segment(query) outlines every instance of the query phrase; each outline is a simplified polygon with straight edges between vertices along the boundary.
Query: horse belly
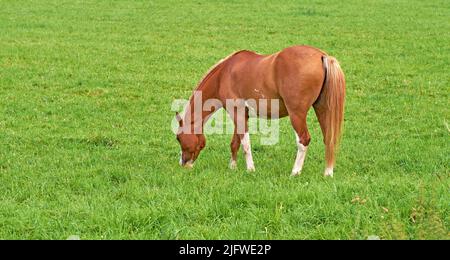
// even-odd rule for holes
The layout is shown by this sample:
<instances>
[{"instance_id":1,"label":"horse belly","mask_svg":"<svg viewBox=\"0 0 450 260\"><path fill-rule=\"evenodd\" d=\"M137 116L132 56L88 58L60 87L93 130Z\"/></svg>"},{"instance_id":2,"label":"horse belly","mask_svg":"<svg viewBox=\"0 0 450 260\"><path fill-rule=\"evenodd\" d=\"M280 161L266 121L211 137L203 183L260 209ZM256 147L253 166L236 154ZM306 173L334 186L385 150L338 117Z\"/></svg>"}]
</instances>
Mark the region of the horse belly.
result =
<instances>
[{"instance_id":1,"label":"horse belly","mask_svg":"<svg viewBox=\"0 0 450 260\"><path fill-rule=\"evenodd\" d=\"M252 98L248 98L244 100L246 106L249 110L250 117L257 117L271 119L276 119L284 117L288 115L288 113L284 103L281 98L257 99Z\"/></svg>"},{"instance_id":2,"label":"horse belly","mask_svg":"<svg viewBox=\"0 0 450 260\"><path fill-rule=\"evenodd\" d=\"M258 81L253 81L253 84L245 85L241 85L240 98L244 99L246 107L249 109L251 116L257 116L263 118L273 119L280 118L284 117L288 115L287 109L283 100L274 89L269 87L265 84L254 84Z\"/></svg>"}]
</instances>

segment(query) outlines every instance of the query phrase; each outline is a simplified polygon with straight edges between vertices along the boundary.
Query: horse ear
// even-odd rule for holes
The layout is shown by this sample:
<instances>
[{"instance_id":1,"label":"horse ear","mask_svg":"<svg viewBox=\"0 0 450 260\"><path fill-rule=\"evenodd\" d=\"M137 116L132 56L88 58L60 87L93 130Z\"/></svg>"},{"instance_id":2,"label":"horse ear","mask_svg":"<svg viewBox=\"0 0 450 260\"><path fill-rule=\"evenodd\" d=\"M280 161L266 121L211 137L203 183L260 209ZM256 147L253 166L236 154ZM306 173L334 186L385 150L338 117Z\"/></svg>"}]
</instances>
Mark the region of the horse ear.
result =
<instances>
[{"instance_id":1,"label":"horse ear","mask_svg":"<svg viewBox=\"0 0 450 260\"><path fill-rule=\"evenodd\" d=\"M182 127L183 124L182 119L178 112L176 112L176 119L178 122L180 127Z\"/></svg>"}]
</instances>

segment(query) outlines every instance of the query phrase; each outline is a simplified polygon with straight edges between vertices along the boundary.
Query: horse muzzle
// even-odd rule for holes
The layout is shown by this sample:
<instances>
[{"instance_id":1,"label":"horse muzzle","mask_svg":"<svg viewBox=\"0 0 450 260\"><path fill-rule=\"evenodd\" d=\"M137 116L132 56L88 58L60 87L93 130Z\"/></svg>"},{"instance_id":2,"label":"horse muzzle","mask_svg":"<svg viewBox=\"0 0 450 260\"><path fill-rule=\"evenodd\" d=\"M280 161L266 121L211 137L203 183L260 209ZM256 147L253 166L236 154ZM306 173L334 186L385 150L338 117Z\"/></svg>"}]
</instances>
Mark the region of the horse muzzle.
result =
<instances>
[{"instance_id":1,"label":"horse muzzle","mask_svg":"<svg viewBox=\"0 0 450 260\"><path fill-rule=\"evenodd\" d=\"M179 163L180 165L181 166L185 168L193 168L194 164L194 161L192 160L187 161L183 161L181 158Z\"/></svg>"}]
</instances>

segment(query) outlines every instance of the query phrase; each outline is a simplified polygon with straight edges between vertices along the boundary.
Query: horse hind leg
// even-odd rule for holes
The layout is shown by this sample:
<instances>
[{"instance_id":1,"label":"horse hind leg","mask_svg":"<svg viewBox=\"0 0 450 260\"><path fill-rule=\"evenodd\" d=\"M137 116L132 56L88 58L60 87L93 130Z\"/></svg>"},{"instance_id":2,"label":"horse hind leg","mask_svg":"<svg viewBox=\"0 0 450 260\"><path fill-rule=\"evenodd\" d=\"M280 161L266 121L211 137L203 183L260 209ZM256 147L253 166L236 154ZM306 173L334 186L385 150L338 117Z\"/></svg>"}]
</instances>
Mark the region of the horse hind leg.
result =
<instances>
[{"instance_id":1,"label":"horse hind leg","mask_svg":"<svg viewBox=\"0 0 450 260\"><path fill-rule=\"evenodd\" d=\"M314 109L320 125L323 136L323 141L325 145L325 149L326 167L324 171L324 176L329 177L333 177L334 171L334 151L331 147L330 149L330 144L328 139L326 135L327 135L329 125L328 127L326 119L327 114L326 105L325 103L319 102L320 103L314 105Z\"/></svg>"},{"instance_id":2,"label":"horse hind leg","mask_svg":"<svg viewBox=\"0 0 450 260\"><path fill-rule=\"evenodd\" d=\"M291 122L295 131L296 135L297 153L291 176L296 176L301 173L306 156L307 149L311 138L307 128L306 119L306 115L299 116L295 115L290 115Z\"/></svg>"}]
</instances>

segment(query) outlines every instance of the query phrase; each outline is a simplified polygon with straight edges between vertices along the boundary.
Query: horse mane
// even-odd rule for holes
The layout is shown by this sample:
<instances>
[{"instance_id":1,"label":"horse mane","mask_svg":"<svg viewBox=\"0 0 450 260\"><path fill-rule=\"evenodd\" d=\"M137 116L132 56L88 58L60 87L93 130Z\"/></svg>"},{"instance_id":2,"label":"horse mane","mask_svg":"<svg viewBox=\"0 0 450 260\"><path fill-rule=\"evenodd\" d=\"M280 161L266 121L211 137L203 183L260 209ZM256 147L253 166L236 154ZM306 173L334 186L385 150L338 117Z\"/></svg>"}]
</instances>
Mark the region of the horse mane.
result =
<instances>
[{"instance_id":1,"label":"horse mane","mask_svg":"<svg viewBox=\"0 0 450 260\"><path fill-rule=\"evenodd\" d=\"M230 58L242 52L246 51L248 50L239 50L241 51L236 51L229 55L219 61L208 70L207 72L199 82L195 90L200 90L200 89L209 78L214 75L214 74L219 68L222 64Z\"/></svg>"},{"instance_id":2,"label":"horse mane","mask_svg":"<svg viewBox=\"0 0 450 260\"><path fill-rule=\"evenodd\" d=\"M199 82L197 86L194 90L194 92L196 91L200 91L205 82L215 74L218 70L224 63L226 61L230 58L242 52L248 51L246 50L240 50L232 53L224 58L220 60L207 71L207 72L202 78ZM183 110L182 115L183 120L186 116L187 110L189 106L189 104L188 102ZM192 99L193 96L192 95L190 99Z\"/></svg>"}]
</instances>

